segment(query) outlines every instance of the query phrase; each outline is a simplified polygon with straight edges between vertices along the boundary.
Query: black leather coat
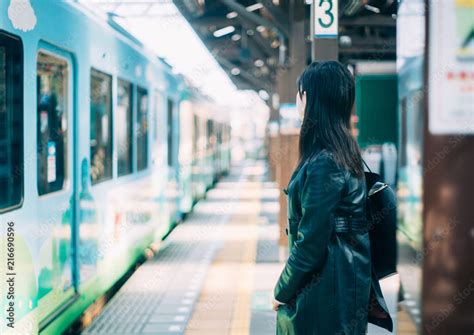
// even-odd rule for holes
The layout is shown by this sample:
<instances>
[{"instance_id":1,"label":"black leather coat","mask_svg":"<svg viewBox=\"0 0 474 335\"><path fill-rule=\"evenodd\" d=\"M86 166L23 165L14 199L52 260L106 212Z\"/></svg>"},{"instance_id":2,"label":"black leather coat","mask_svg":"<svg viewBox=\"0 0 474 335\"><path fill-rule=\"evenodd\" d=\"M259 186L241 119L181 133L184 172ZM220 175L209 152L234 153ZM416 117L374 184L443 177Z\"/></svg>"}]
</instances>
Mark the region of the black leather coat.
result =
<instances>
[{"instance_id":1,"label":"black leather coat","mask_svg":"<svg viewBox=\"0 0 474 335\"><path fill-rule=\"evenodd\" d=\"M313 158L306 162L293 174L288 187L288 207L290 256L274 290L275 299L286 304L279 307L277 315L277 334L289 334L304 335L365 334L368 320L392 331L392 322L377 280L373 273L370 258L370 243L367 229L366 212L366 187L364 178L357 178L337 165L332 155L326 151L322 151Z\"/></svg>"}]
</instances>

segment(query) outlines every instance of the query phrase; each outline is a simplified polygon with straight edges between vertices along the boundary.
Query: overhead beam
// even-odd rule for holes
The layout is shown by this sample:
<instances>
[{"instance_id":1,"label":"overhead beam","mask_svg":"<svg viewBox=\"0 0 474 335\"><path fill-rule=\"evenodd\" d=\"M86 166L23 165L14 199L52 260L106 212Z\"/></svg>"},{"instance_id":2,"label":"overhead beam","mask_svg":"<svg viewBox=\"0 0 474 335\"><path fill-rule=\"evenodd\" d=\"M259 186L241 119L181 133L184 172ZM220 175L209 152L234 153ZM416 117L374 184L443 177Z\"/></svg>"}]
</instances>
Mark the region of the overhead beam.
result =
<instances>
[{"instance_id":1,"label":"overhead beam","mask_svg":"<svg viewBox=\"0 0 474 335\"><path fill-rule=\"evenodd\" d=\"M239 59L242 47L239 40L235 42L229 39L224 40L220 40L211 36L202 39L205 44L209 46L210 49L218 49L221 55L236 55ZM268 57L273 57L277 56L275 49L272 49L265 41L257 40L253 38L255 36L249 36L248 41L248 48L253 56L254 59L252 61L256 58L264 59Z\"/></svg>"},{"instance_id":2,"label":"overhead beam","mask_svg":"<svg viewBox=\"0 0 474 335\"><path fill-rule=\"evenodd\" d=\"M259 25L264 26L273 31L282 37L288 38L288 34L286 34L275 26L274 24L258 15L252 12L247 11L245 7L239 3L234 0L219 0L224 4L232 10L237 12L240 15L250 20Z\"/></svg>"},{"instance_id":3,"label":"overhead beam","mask_svg":"<svg viewBox=\"0 0 474 335\"><path fill-rule=\"evenodd\" d=\"M177 0L172 0L172 1L185 18L189 21L190 19L194 17L198 17L204 14L205 12L204 7L199 4L195 1Z\"/></svg>"},{"instance_id":4,"label":"overhead beam","mask_svg":"<svg viewBox=\"0 0 474 335\"><path fill-rule=\"evenodd\" d=\"M275 84L274 79L276 73L275 68L268 65L270 72L257 78L250 71L254 69L253 58L251 62L244 62L239 68L241 72L238 76L234 76L230 73L231 69L237 66L228 59L221 53L212 52L215 49L222 49L225 45L220 45L217 39L208 38L212 35L207 29L203 30L199 27L203 25L216 24L228 25L230 21L225 21L218 17L209 17L206 12L203 16L190 13L186 7L183 7L183 0L173 0L183 15L191 24L200 38L206 46L213 54L219 64L238 87L241 88L243 82L245 86L255 90L264 89L271 93ZM251 27L254 31L257 25L261 25L266 27L277 34L280 39L285 37L282 32L269 21L254 13L246 11L245 7L233 1L227 1L221 0L221 3L227 6L230 10L238 12L237 22L231 22L235 25L241 25ZM271 40L264 39L256 30L254 36L247 36L248 40L248 47L255 51L259 52L258 58L265 58L267 53L269 57L279 57L278 49L271 48ZM237 55L237 50L230 49L233 56ZM223 43L232 43L229 39ZM229 7L233 5L237 5L234 7Z\"/></svg>"},{"instance_id":5,"label":"overhead beam","mask_svg":"<svg viewBox=\"0 0 474 335\"><path fill-rule=\"evenodd\" d=\"M262 4L269 12L272 16L272 17L280 22L287 22L288 20L288 15L282 11L280 7L275 6L271 0L257 0L257 2Z\"/></svg>"},{"instance_id":6,"label":"overhead beam","mask_svg":"<svg viewBox=\"0 0 474 335\"><path fill-rule=\"evenodd\" d=\"M342 34L349 36L351 39L351 46L368 47L375 47L392 48L396 49L396 39L395 37L383 38L372 36L364 36L366 37L356 35L346 34ZM341 50L345 48L341 47Z\"/></svg>"},{"instance_id":7,"label":"overhead beam","mask_svg":"<svg viewBox=\"0 0 474 335\"><path fill-rule=\"evenodd\" d=\"M276 26L285 33L286 36L289 36L289 21L288 14L284 12L278 7L274 6L271 0L258 0L258 2L262 4L264 6L264 10L272 17L274 21Z\"/></svg>"},{"instance_id":8,"label":"overhead beam","mask_svg":"<svg viewBox=\"0 0 474 335\"><path fill-rule=\"evenodd\" d=\"M250 36L251 40L255 41L256 44L263 49L267 55L272 57L274 56L278 57L278 53L277 49L272 48L270 44L272 42L269 40L267 40L262 37L259 32L256 31L254 35Z\"/></svg>"},{"instance_id":9,"label":"overhead beam","mask_svg":"<svg viewBox=\"0 0 474 335\"><path fill-rule=\"evenodd\" d=\"M256 78L251 74L241 68L238 69L242 72L237 76L240 76L247 81L251 83L253 87L257 90L261 88L268 90L270 88L268 84L261 78ZM219 56L220 55L214 55L219 63L224 67L232 78L233 74L230 74L230 70L235 67L236 67L233 63L224 58Z\"/></svg>"},{"instance_id":10,"label":"overhead beam","mask_svg":"<svg viewBox=\"0 0 474 335\"><path fill-rule=\"evenodd\" d=\"M245 27L247 26L254 31L254 35L248 35L248 39L256 46L259 52L263 51L270 57L278 57L278 50L271 47L272 40L263 38L259 32L255 30L257 25L252 21L245 18L240 17L235 19L234 26L241 26L242 28L240 34L243 35L246 31ZM222 18L211 18L206 16L202 16L202 17L194 19L189 22L193 25L197 25L206 27L210 25L214 25L218 27L222 27L229 24L229 20ZM214 37L207 38L206 36L205 40L205 44L209 42L213 43ZM214 39L217 41L219 39ZM210 34L212 36L211 32Z\"/></svg>"},{"instance_id":11,"label":"overhead beam","mask_svg":"<svg viewBox=\"0 0 474 335\"><path fill-rule=\"evenodd\" d=\"M231 20L228 19L224 16L215 16L201 15L203 16L195 17L191 18L188 20L191 25L199 24L200 25L216 25L216 27L222 27L227 26L232 24L237 20L236 18Z\"/></svg>"},{"instance_id":12,"label":"overhead beam","mask_svg":"<svg viewBox=\"0 0 474 335\"><path fill-rule=\"evenodd\" d=\"M270 22L266 20L260 16L251 12L248 12L246 8L233 0L219 0L231 9L239 13L238 19L241 23L241 26L244 27L247 25L251 26L255 30L256 26L263 26L277 34L280 40L280 44L284 44L284 37L281 32ZM279 56L278 51L271 47L271 41L265 39L261 36L259 32L255 31L254 36L248 36L249 40L251 40L257 44L261 48L265 51L265 53L272 57ZM243 35L245 32L242 32Z\"/></svg>"},{"instance_id":13,"label":"overhead beam","mask_svg":"<svg viewBox=\"0 0 474 335\"><path fill-rule=\"evenodd\" d=\"M373 56L384 55L396 55L396 50L394 49L384 50L380 48L372 47L373 48L361 47L353 47L349 48L339 49L339 53L342 54L365 54L372 55L373 58L377 58Z\"/></svg>"},{"instance_id":14,"label":"overhead beam","mask_svg":"<svg viewBox=\"0 0 474 335\"><path fill-rule=\"evenodd\" d=\"M366 16L358 16L350 18L345 17L339 18L339 26L366 26L377 27L375 26L382 27L396 27L396 20L390 16L382 15L370 15Z\"/></svg>"}]
</instances>

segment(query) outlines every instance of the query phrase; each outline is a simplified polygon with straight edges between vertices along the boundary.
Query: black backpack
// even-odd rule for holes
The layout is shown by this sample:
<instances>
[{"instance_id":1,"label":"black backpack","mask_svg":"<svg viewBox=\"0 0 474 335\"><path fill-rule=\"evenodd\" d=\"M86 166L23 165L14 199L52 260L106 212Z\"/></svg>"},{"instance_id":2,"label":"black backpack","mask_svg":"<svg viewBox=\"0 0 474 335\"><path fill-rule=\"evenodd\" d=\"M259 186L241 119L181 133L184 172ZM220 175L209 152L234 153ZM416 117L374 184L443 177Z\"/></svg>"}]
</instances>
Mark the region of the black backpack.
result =
<instances>
[{"instance_id":1,"label":"black backpack","mask_svg":"<svg viewBox=\"0 0 474 335\"><path fill-rule=\"evenodd\" d=\"M397 258L397 242L396 238L397 220L397 198L393 189L387 184L383 182L381 176L372 172L365 162L364 163L369 172L365 172L366 183L367 187L367 206L366 210L369 227L369 235L371 247L371 259L376 276L379 280L396 272Z\"/></svg>"}]
</instances>

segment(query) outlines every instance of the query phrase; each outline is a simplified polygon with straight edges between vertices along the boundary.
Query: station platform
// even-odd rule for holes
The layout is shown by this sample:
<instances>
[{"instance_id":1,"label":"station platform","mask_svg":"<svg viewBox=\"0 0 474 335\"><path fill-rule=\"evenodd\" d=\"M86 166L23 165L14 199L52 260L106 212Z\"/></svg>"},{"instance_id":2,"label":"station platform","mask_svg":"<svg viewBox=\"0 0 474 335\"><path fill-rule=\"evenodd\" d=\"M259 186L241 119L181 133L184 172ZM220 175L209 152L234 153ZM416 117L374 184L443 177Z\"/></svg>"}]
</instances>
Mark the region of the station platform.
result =
<instances>
[{"instance_id":1,"label":"station platform","mask_svg":"<svg viewBox=\"0 0 474 335\"><path fill-rule=\"evenodd\" d=\"M276 313L271 310L271 298L274 285L284 265L279 259L278 236L278 202L279 190L276 183L269 181L267 165L264 160L248 160L238 165L234 165L229 175L223 178L194 209L184 222L175 228L155 257L140 266L114 296L82 334L184 334L188 335L203 334L253 334L257 335L275 334ZM397 317L397 280L392 276L388 281L382 282L382 288L393 317ZM369 325L369 334L389 334L383 329Z\"/></svg>"}]
</instances>

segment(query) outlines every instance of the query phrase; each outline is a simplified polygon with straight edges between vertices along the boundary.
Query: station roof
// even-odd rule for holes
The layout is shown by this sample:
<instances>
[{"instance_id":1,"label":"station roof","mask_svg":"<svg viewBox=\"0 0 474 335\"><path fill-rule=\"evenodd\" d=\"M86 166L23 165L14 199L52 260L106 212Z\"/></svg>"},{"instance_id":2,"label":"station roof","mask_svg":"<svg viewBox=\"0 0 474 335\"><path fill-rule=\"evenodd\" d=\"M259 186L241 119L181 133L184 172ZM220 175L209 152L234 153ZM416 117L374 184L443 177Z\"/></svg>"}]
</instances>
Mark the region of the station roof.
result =
<instances>
[{"instance_id":1,"label":"station roof","mask_svg":"<svg viewBox=\"0 0 474 335\"><path fill-rule=\"evenodd\" d=\"M289 0L172 0L187 19L205 44L238 88L258 90L263 89L270 91L275 84L276 76L280 68L286 66L289 58L287 45L291 34L291 18L304 18L306 27L304 39L308 42L307 61L310 61L310 6L308 2ZM396 20L397 0L342 0L339 6L339 59L344 62L360 60L396 60ZM286 47L282 51L281 44Z\"/></svg>"},{"instance_id":2,"label":"station roof","mask_svg":"<svg viewBox=\"0 0 474 335\"><path fill-rule=\"evenodd\" d=\"M278 71L288 65L289 55L288 42L291 37L291 22L296 19L305 21L305 36L300 37L307 41L307 61L310 61L310 0L221 0L111 0L103 2L105 9L114 13L128 6L127 16L131 16L130 6L138 7L136 16L160 16L160 4L173 2L188 21L214 57L239 89L264 90L268 92L273 91ZM340 0L339 5L339 60L347 63L360 60L382 61L396 59L396 22L397 0Z\"/></svg>"}]
</instances>

